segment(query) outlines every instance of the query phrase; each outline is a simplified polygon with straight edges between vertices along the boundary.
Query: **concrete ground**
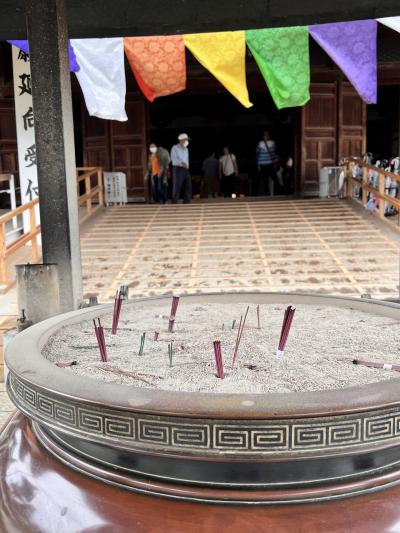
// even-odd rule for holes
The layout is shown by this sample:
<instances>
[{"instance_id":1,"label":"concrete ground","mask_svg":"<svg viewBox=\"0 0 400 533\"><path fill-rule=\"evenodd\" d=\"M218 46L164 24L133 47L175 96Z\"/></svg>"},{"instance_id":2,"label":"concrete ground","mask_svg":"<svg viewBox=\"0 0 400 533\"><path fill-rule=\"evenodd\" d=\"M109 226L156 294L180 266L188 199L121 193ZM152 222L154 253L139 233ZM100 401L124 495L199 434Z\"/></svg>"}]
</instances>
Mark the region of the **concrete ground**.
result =
<instances>
[{"instance_id":1,"label":"concrete ground","mask_svg":"<svg viewBox=\"0 0 400 533\"><path fill-rule=\"evenodd\" d=\"M173 206L133 205L109 208L83 226L81 233L83 276L85 295L97 295L101 301L111 301L120 284L129 285L131 297L146 295L181 294L216 291L296 291L355 296L369 294L374 298L395 298L399 296L399 275L400 237L365 210L345 201L335 200L289 200L259 202L251 201L199 203ZM2 377L2 333L14 325L17 311L15 288L0 297L0 381ZM0 425L13 409L2 383L0 389ZM19 256L17 262L23 262L24 257Z\"/></svg>"}]
</instances>

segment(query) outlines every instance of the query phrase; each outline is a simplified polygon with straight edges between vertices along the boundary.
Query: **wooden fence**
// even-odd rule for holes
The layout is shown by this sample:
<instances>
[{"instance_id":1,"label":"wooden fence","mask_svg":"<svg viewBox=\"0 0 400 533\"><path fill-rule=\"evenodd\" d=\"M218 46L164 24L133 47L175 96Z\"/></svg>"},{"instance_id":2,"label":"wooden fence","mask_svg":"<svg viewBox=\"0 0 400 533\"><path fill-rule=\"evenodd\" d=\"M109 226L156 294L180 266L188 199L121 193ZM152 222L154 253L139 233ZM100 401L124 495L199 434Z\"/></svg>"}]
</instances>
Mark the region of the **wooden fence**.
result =
<instances>
[{"instance_id":1,"label":"wooden fence","mask_svg":"<svg viewBox=\"0 0 400 533\"><path fill-rule=\"evenodd\" d=\"M371 212L376 213L381 219L386 219L385 214L387 205L391 206L400 214L400 201L399 197L400 185L400 176L391 172L363 162L361 159L353 158L344 161L344 167L346 175L346 187L345 196L356 200L365 206L370 199L375 199L371 208ZM397 186L396 196L392 196L385 191L387 178L395 182ZM361 170L361 174L358 178L354 176L354 171L357 167ZM400 222L400 218L398 214L396 218L397 226ZM377 182L377 187L372 184L371 181Z\"/></svg>"},{"instance_id":2,"label":"wooden fence","mask_svg":"<svg viewBox=\"0 0 400 533\"><path fill-rule=\"evenodd\" d=\"M35 263L39 261L41 256L37 239L41 232L41 228L36 219L36 207L39 203L38 198L32 201L6 213L0 217L0 293L5 293L15 282L9 275L7 271L7 259L28 243L31 243L31 262ZM81 224L94 214L97 210L104 206L103 175L101 167L78 167L77 172L78 202L79 214L79 222ZM21 235L11 242L7 243L7 224L15 218L24 214L25 212L29 212L29 230Z\"/></svg>"},{"instance_id":3,"label":"wooden fence","mask_svg":"<svg viewBox=\"0 0 400 533\"><path fill-rule=\"evenodd\" d=\"M103 174L103 171L101 167L77 167L77 174L78 200L78 207L81 208L84 204L86 211L84 215L80 217L80 224L89 218L99 209L104 206Z\"/></svg>"}]
</instances>

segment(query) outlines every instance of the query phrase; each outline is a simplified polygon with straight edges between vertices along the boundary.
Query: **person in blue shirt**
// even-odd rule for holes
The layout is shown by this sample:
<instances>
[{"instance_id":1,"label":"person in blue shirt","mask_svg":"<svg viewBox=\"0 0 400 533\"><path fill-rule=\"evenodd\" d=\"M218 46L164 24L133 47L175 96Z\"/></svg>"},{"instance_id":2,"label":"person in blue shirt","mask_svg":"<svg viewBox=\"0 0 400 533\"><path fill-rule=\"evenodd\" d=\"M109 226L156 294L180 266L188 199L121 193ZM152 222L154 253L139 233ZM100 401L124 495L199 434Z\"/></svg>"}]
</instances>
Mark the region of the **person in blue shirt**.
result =
<instances>
[{"instance_id":1,"label":"person in blue shirt","mask_svg":"<svg viewBox=\"0 0 400 533\"><path fill-rule=\"evenodd\" d=\"M265 194L265 191L268 185L269 195L274 196L274 185L276 178L276 166L278 162L278 158L276 150L276 144L271 138L269 130L265 130L263 134L263 140L258 143L256 151L256 157L257 167L260 177L260 191Z\"/></svg>"},{"instance_id":2,"label":"person in blue shirt","mask_svg":"<svg viewBox=\"0 0 400 533\"><path fill-rule=\"evenodd\" d=\"M192 183L189 168L189 152L188 148L189 142L188 134L183 133L178 136L178 143L172 147L171 154L171 158L173 169L173 180L172 203L178 203L182 189L184 192L184 203L190 203L192 195Z\"/></svg>"}]
</instances>

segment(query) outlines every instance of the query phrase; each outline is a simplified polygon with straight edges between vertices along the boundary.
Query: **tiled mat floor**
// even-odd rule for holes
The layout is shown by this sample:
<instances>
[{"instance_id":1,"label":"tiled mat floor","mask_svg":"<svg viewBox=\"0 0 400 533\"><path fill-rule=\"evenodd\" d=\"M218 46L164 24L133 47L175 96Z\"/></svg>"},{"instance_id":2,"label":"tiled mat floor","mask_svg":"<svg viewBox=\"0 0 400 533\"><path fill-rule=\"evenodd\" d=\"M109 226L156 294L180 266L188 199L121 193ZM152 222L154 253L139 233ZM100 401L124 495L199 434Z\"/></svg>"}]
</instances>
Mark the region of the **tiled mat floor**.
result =
<instances>
[{"instance_id":1,"label":"tiled mat floor","mask_svg":"<svg viewBox=\"0 0 400 533\"><path fill-rule=\"evenodd\" d=\"M274 291L298 291L357 296L367 293L376 298L396 297L399 293L399 243L378 226L368 221L347 202L333 200L302 200L154 206L136 205L109 208L82 236L82 258L85 293L98 295L101 301L110 300L120 284L130 285L130 295L160 295L175 292L180 294L211 291L267 290Z\"/></svg>"}]
</instances>

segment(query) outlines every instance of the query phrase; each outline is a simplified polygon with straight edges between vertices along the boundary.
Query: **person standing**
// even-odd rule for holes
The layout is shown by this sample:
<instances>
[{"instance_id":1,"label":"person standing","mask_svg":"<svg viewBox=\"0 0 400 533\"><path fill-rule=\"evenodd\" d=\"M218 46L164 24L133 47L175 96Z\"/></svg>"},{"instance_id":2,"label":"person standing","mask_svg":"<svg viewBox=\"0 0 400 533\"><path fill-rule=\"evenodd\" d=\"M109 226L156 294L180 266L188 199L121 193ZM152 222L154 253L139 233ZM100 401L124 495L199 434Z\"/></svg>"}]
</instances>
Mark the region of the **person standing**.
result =
<instances>
[{"instance_id":1,"label":"person standing","mask_svg":"<svg viewBox=\"0 0 400 533\"><path fill-rule=\"evenodd\" d=\"M188 134L183 133L178 136L178 143L172 147L171 153L171 157L173 168L173 180L172 203L178 203L182 189L184 192L184 203L190 203L192 195L192 187L191 176L189 170L189 152L188 148L189 142Z\"/></svg>"},{"instance_id":2,"label":"person standing","mask_svg":"<svg viewBox=\"0 0 400 533\"><path fill-rule=\"evenodd\" d=\"M167 200L167 189L168 169L170 162L170 157L168 151L161 147L157 147L156 143L151 143L149 149L150 153L148 161L148 175L151 180L152 194L154 203L161 203L165 204Z\"/></svg>"},{"instance_id":3,"label":"person standing","mask_svg":"<svg viewBox=\"0 0 400 533\"><path fill-rule=\"evenodd\" d=\"M260 177L260 183L259 192L265 193L266 186L268 185L269 196L274 196L274 185L276 178L276 166L278 162L278 158L276 150L276 144L271 138L269 130L265 130L263 134L263 139L259 143L256 150L256 155L257 167Z\"/></svg>"},{"instance_id":4,"label":"person standing","mask_svg":"<svg viewBox=\"0 0 400 533\"><path fill-rule=\"evenodd\" d=\"M216 157L214 152L205 159L202 164L202 168L204 179L204 192L207 197L211 196L215 198L218 194L219 190L219 161Z\"/></svg>"},{"instance_id":5,"label":"person standing","mask_svg":"<svg viewBox=\"0 0 400 533\"><path fill-rule=\"evenodd\" d=\"M225 146L223 150L224 155L220 157L220 169L221 189L224 197L231 197L235 190L235 179L238 175L238 170L237 161L235 155L231 153L229 147Z\"/></svg>"}]
</instances>

